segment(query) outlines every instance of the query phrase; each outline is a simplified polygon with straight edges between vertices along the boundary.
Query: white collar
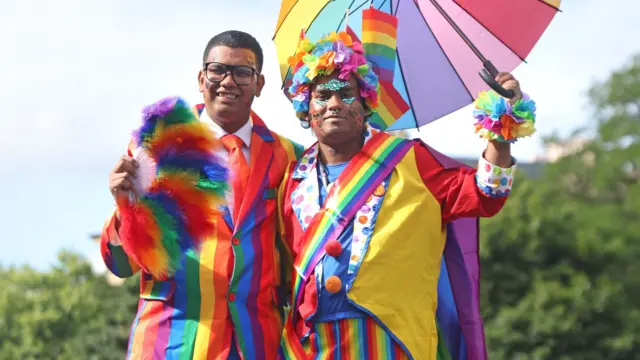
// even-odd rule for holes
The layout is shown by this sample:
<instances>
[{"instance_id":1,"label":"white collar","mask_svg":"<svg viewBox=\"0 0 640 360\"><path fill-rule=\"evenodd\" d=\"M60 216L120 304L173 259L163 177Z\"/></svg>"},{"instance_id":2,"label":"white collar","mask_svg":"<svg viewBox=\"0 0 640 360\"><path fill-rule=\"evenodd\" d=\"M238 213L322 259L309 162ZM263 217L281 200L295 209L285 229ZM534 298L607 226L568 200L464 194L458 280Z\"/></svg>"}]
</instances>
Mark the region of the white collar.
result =
<instances>
[{"instance_id":1,"label":"white collar","mask_svg":"<svg viewBox=\"0 0 640 360\"><path fill-rule=\"evenodd\" d=\"M250 148L251 143L252 131L252 123L251 118L238 130L233 134L239 137L247 148ZM214 131L215 135L220 138L228 133L223 129L209 117L205 108L200 115L200 121L207 123L212 130Z\"/></svg>"}]
</instances>

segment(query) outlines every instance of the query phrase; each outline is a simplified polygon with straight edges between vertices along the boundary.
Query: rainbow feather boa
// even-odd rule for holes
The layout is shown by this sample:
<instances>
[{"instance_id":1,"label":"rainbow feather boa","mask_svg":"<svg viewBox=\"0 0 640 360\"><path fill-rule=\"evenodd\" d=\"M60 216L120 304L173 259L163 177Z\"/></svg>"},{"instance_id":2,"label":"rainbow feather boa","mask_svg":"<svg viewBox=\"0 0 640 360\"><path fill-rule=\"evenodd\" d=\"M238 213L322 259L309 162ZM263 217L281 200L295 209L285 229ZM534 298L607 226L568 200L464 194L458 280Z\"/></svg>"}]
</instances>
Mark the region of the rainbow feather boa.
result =
<instances>
[{"instance_id":1,"label":"rainbow feather boa","mask_svg":"<svg viewBox=\"0 0 640 360\"><path fill-rule=\"evenodd\" d=\"M223 201L227 183L228 169L214 153L221 144L207 124L201 122L184 100L176 97L163 99L143 109L142 125L134 133L134 141L139 150L144 150L155 163L155 175L149 187L136 199L120 198L117 205L121 216L120 232L124 250L144 271L158 278L169 276L179 268L182 254L189 249L199 250L202 240L214 232L216 215L219 211L216 205Z\"/></svg>"},{"instance_id":2,"label":"rainbow feather boa","mask_svg":"<svg viewBox=\"0 0 640 360\"><path fill-rule=\"evenodd\" d=\"M516 142L518 138L530 136L535 133L536 103L525 94L512 105L504 98L500 96L492 90L481 92L474 103L475 107L472 115L476 118L475 131L482 138L489 140L512 143Z\"/></svg>"}]
</instances>

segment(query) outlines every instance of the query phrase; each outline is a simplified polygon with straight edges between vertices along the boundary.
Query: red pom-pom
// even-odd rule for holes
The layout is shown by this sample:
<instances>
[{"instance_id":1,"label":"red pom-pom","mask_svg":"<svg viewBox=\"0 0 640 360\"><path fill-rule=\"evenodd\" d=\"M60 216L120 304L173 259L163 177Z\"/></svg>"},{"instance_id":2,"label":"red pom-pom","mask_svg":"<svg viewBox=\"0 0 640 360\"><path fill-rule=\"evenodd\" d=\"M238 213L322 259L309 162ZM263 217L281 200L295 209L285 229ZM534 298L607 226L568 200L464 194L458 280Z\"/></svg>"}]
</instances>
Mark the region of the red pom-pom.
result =
<instances>
[{"instance_id":1,"label":"red pom-pom","mask_svg":"<svg viewBox=\"0 0 640 360\"><path fill-rule=\"evenodd\" d=\"M343 249L342 250L342 245L336 240L330 240L325 244L325 249L327 254L333 257L336 257L340 255Z\"/></svg>"}]
</instances>

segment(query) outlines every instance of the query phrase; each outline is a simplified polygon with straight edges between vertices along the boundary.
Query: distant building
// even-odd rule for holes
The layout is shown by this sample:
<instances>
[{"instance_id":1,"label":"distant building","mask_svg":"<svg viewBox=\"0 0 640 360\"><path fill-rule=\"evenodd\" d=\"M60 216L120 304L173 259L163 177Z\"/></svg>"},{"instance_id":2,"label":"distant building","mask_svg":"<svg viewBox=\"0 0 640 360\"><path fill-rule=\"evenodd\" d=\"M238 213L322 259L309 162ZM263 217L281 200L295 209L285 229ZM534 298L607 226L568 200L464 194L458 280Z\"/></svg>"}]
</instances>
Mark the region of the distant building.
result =
<instances>
[{"instance_id":1,"label":"distant building","mask_svg":"<svg viewBox=\"0 0 640 360\"><path fill-rule=\"evenodd\" d=\"M551 142L545 145L545 149L543 153L535 157L533 161L539 162L543 162L552 163L563 157L573 154L582 150L591 140L585 138L579 137L575 137L561 142Z\"/></svg>"}]
</instances>

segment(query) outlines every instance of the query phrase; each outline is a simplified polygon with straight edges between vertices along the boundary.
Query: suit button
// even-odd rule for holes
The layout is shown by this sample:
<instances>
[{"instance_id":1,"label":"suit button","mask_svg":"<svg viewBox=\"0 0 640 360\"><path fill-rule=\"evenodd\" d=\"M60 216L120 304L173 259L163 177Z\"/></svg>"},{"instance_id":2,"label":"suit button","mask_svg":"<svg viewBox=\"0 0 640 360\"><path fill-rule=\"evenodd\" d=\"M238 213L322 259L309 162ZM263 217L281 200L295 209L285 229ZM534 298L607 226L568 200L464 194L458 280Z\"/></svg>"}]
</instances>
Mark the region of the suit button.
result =
<instances>
[{"instance_id":1,"label":"suit button","mask_svg":"<svg viewBox=\"0 0 640 360\"><path fill-rule=\"evenodd\" d=\"M236 297L235 294L236 293L231 293L228 295L228 299L230 302L234 302Z\"/></svg>"},{"instance_id":2,"label":"suit button","mask_svg":"<svg viewBox=\"0 0 640 360\"><path fill-rule=\"evenodd\" d=\"M342 282L340 278L336 276L330 276L326 281L325 283L325 287L328 292L332 294L336 294L337 293L341 290L342 286Z\"/></svg>"},{"instance_id":3,"label":"suit button","mask_svg":"<svg viewBox=\"0 0 640 360\"><path fill-rule=\"evenodd\" d=\"M342 251L342 247L340 243L336 240L330 240L326 243L325 248L325 250L327 254L333 257L336 257L340 255Z\"/></svg>"},{"instance_id":4,"label":"suit button","mask_svg":"<svg viewBox=\"0 0 640 360\"><path fill-rule=\"evenodd\" d=\"M240 242L238 238L234 238L232 239L232 243L234 246L238 246Z\"/></svg>"}]
</instances>

